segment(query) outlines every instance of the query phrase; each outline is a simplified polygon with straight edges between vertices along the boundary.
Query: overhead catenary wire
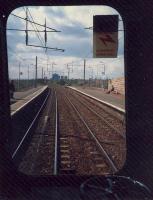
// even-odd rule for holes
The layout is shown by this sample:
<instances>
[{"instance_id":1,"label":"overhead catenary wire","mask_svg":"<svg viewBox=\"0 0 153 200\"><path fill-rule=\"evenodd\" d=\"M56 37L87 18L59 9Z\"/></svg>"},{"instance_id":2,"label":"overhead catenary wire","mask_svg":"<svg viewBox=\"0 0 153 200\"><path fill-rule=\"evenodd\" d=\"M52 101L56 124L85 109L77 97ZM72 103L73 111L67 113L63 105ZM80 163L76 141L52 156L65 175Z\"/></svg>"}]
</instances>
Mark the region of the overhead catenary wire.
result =
<instances>
[{"instance_id":1,"label":"overhead catenary wire","mask_svg":"<svg viewBox=\"0 0 153 200\"><path fill-rule=\"evenodd\" d=\"M39 32L37 27L36 24L33 24L36 29L37 33L39 36L39 37L45 47L45 42L43 42L43 39L41 35L40 36L40 32ZM29 8L27 8L28 11L33 22L34 22L34 20L30 12Z\"/></svg>"},{"instance_id":2,"label":"overhead catenary wire","mask_svg":"<svg viewBox=\"0 0 153 200\"><path fill-rule=\"evenodd\" d=\"M45 42L44 42L42 37L39 32L36 26L37 25L33 25L35 26L39 36L40 40L42 41L43 47L36 45L32 45L35 47L40 47L46 49L45 54L47 51L47 49L58 51L60 51L64 52L64 49L56 48L58 47L54 47L50 48L52 47L47 47L46 44L47 40L47 35L45 34L46 36L45 38ZM28 11L33 22L34 22L34 20L28 8ZM45 26L44 24L45 30L45 32L46 34L46 27L47 29L46 23L46 19L45 21ZM31 46L30 44L29 46Z\"/></svg>"},{"instance_id":3,"label":"overhead catenary wire","mask_svg":"<svg viewBox=\"0 0 153 200\"><path fill-rule=\"evenodd\" d=\"M93 27L86 27L83 29L93 30ZM126 30L122 29L124 30L121 29L116 30L119 31L124 32Z\"/></svg>"},{"instance_id":4,"label":"overhead catenary wire","mask_svg":"<svg viewBox=\"0 0 153 200\"><path fill-rule=\"evenodd\" d=\"M20 16L16 15L12 13L10 15L14 16L15 17L19 18L23 20L27 20L26 19ZM33 22L30 20L27 21L30 22L34 24L38 25L42 27L43 27L45 26L36 22ZM52 30L56 32L62 32L55 29L51 28L47 26L46 27L46 28Z\"/></svg>"},{"instance_id":5,"label":"overhead catenary wire","mask_svg":"<svg viewBox=\"0 0 153 200\"><path fill-rule=\"evenodd\" d=\"M8 31L13 31L26 32L26 29L19 29L11 28L7 28ZM35 30L29 29L28 28L28 32L35 32ZM45 30L39 30L36 32L45 32ZM46 30L46 32L53 32L55 31L50 31Z\"/></svg>"},{"instance_id":6,"label":"overhead catenary wire","mask_svg":"<svg viewBox=\"0 0 153 200\"><path fill-rule=\"evenodd\" d=\"M37 36L42 45L43 47L44 45L44 43L42 38L41 37L40 33L36 31L38 31L38 30L36 26L36 24L33 24L34 20L28 8L26 8L28 13L29 13L30 17L32 20L31 21L33 22L30 22L35 31L35 33ZM26 14L26 12L25 8L23 8L25 12ZM27 20L28 20L28 19L27 18Z\"/></svg>"},{"instance_id":7,"label":"overhead catenary wire","mask_svg":"<svg viewBox=\"0 0 153 200\"><path fill-rule=\"evenodd\" d=\"M42 48L45 48L45 54L47 51L47 49L58 51L64 52L66 50L58 48L57 47L53 48L46 46L47 38L47 32L48 32L50 31L46 30L47 29L53 30L49 32L60 32L62 32L55 29L51 28L47 26L46 27L46 23L45 21L45 25L44 25L34 22L33 18L28 8L25 9L23 6L23 10L24 10L26 14L26 18L21 17L12 13L11 14L11 15L20 19L22 19L26 21L26 26L26 30L15 29L11 28L6 30L22 31L25 31L26 35L26 46L30 46ZM29 45L28 42L28 33L27 24L28 24L27 22L30 22L31 24L34 29L35 30L29 30L35 32L35 34L36 34L38 38L41 43L42 46L36 45ZM45 28L46 29L42 31L39 31L37 27L36 26L36 25L40 26ZM42 36L41 38L40 32L44 32L45 34L45 41L44 43ZM28 19L28 14L27 14L28 12L31 18L31 19L32 20Z\"/></svg>"},{"instance_id":8,"label":"overhead catenary wire","mask_svg":"<svg viewBox=\"0 0 153 200\"><path fill-rule=\"evenodd\" d=\"M91 27L86 27L83 29L93 30L93 26L89 26ZM119 24L121 22L123 22L123 20L119 18L118 22L119 20ZM121 30L123 29L118 29L118 31L125 31L125 29Z\"/></svg>"},{"instance_id":9,"label":"overhead catenary wire","mask_svg":"<svg viewBox=\"0 0 153 200\"><path fill-rule=\"evenodd\" d=\"M94 59L92 57L90 58L91 57L87 58L88 56L89 55L85 56L84 57L84 58L81 58L80 60L73 61L70 63L67 64L72 65L74 64L76 67L75 63L79 63L83 61L84 59L85 58L88 59L86 60ZM109 63L116 62L118 60L123 59L121 58L117 58L112 61ZM33 18L28 20L32 21L30 23L34 25L35 25L36 28L36 26L34 22ZM34 30L34 32L38 32L38 28L37 30ZM38 38L40 39L40 34ZM38 45L35 46L40 47ZM54 51L54 48L50 48L53 49ZM44 24L43 27L45 27ZM119 40L121 39L120 37ZM57 49L56 47L55 50ZM92 53L91 51L90 54ZM33 31L32 29L31 31ZM44 32L43 30L42 32ZM29 30L28 29L28 31L29 31ZM51 29L51 31L52 31L52 30ZM40 32L41 32L41 31L40 30ZM45 47L44 46L44 48L45 48ZM107 61L107 63L108 63L108 62ZM92 65L92 64L91 63L91 65Z\"/></svg>"}]
</instances>

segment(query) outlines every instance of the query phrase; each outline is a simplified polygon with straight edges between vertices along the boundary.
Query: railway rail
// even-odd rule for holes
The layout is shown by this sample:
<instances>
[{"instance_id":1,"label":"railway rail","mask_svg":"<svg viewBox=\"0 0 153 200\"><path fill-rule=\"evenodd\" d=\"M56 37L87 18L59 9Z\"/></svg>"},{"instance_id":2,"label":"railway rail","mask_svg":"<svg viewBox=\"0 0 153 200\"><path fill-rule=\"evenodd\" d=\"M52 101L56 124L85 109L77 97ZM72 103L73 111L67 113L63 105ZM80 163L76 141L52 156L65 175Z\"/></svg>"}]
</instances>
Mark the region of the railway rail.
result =
<instances>
[{"instance_id":1,"label":"railway rail","mask_svg":"<svg viewBox=\"0 0 153 200\"><path fill-rule=\"evenodd\" d=\"M110 108L112 109L110 110L114 109L116 111L120 112L122 115L124 113L125 115L125 109L124 109L113 104L106 101L100 99L93 96L78 89L74 87L68 86L65 87L68 88L72 90L72 91L76 91L78 94L82 94L84 97L88 97L90 99L95 100L93 101L98 102Z\"/></svg>"},{"instance_id":2,"label":"railway rail","mask_svg":"<svg viewBox=\"0 0 153 200\"><path fill-rule=\"evenodd\" d=\"M117 168L107 153L101 144L101 143L95 135L94 133L88 125L87 123L83 118L81 114L75 106L67 96L67 98L68 100L78 115L82 122L85 126L89 132L91 136L97 147L106 160L106 161L109 165L114 173L115 172L117 171Z\"/></svg>"},{"instance_id":3,"label":"railway rail","mask_svg":"<svg viewBox=\"0 0 153 200\"><path fill-rule=\"evenodd\" d=\"M95 100L87 96L83 95L82 94L75 91L72 91L70 88L70 90L68 93L74 97L76 99L84 106L98 117L114 131L118 134L122 136L121 137L125 138L125 117L124 112L119 111L119 113L118 114L118 109L114 110L114 107L113 110L109 107L109 108Z\"/></svg>"},{"instance_id":4,"label":"railway rail","mask_svg":"<svg viewBox=\"0 0 153 200\"><path fill-rule=\"evenodd\" d=\"M18 164L19 163L24 152L27 147L31 137L31 133L33 130L39 117L39 116L43 109L49 96L49 93L48 93L43 101L43 104L42 102L41 106L36 113L34 119L33 119L28 127L28 128L23 135L23 136L19 142L14 149L14 151L12 153L12 158L17 166ZM22 107L22 108L17 109L16 111L12 113L12 117L15 113L16 115L19 109L20 112L20 109L21 109L27 105L27 104L32 102L33 98L30 100L32 101L28 100Z\"/></svg>"},{"instance_id":5,"label":"railway rail","mask_svg":"<svg viewBox=\"0 0 153 200\"><path fill-rule=\"evenodd\" d=\"M31 135L31 142L29 139L29 144L25 154L22 158L22 161L19 165L19 170L27 174L38 175L76 174L81 175L88 175L95 174L99 175L103 174L114 173L120 168L121 168L124 162L125 150L125 136L118 131L118 126L115 128L111 121L113 120L114 115L111 120L107 120L110 114L111 113L104 112L105 116L101 116L101 108L93 102L69 90L58 87L56 88L51 88L50 91L36 117L31 124L28 130L12 156L13 159L18 157L18 153L22 152L22 147L27 144L26 139L27 135ZM35 130L32 128L37 120L37 126Z\"/></svg>"},{"instance_id":6,"label":"railway rail","mask_svg":"<svg viewBox=\"0 0 153 200\"><path fill-rule=\"evenodd\" d=\"M22 161L19 167L19 170L25 173L30 174L42 175L49 174L55 174L55 176L58 172L58 153L59 155L58 148L58 114L57 105L56 92L52 89L51 89L45 106L43 109L43 111L39 117L39 121L38 121L36 130L34 131L33 136L30 143L25 155L22 160Z\"/></svg>"},{"instance_id":7,"label":"railway rail","mask_svg":"<svg viewBox=\"0 0 153 200\"><path fill-rule=\"evenodd\" d=\"M80 118L81 120L85 125L92 138L96 143L99 147L103 153L103 155L111 167L111 168L113 172L117 171L117 168L121 168L122 164L123 165L125 153L125 136L118 129L114 127L110 124L101 116L88 106L87 107L87 103L89 102L83 103L82 99L80 100L77 95L77 99L76 96L72 97L72 90L70 93L70 90L67 94L68 96L66 97ZM99 135L99 133L97 133L97 126L101 126L101 122L99 120L91 127L92 120L94 115L102 120L102 124L106 126L107 124L107 127L102 127L98 129L105 131L106 133L101 134L101 130ZM88 114L89 116L89 111L93 114L89 117L88 121L87 118ZM85 106L89 110L85 112ZM111 130L107 131L108 127L110 129L111 127ZM110 141L110 137L111 135L111 139ZM116 156L115 154L114 152L116 152ZM95 168L95 172L97 171ZM96 169L96 164L95 167Z\"/></svg>"},{"instance_id":8,"label":"railway rail","mask_svg":"<svg viewBox=\"0 0 153 200\"><path fill-rule=\"evenodd\" d=\"M68 91L67 93L72 102L75 104L76 108L80 113L82 117L86 122L90 128L95 134L95 135L100 142L105 148L108 153L110 158L112 158L118 167L120 169L124 163L126 151L126 147L125 142L126 142L125 137L125 129L124 125L120 119L116 120L114 116L111 116L111 113L107 114L105 110L101 109L101 107L94 102L90 103L89 99L77 94L76 92ZM113 118L114 119L114 123L112 125L112 123Z\"/></svg>"}]
</instances>

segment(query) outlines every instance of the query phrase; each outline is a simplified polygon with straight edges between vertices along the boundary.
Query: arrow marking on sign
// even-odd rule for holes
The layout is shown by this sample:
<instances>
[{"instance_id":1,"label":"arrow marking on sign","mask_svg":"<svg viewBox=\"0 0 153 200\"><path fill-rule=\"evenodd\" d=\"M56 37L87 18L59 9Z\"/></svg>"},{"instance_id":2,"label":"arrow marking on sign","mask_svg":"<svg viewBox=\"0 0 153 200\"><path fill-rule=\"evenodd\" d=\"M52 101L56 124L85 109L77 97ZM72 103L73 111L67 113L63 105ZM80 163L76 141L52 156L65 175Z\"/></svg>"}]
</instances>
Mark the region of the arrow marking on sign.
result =
<instances>
[{"instance_id":1,"label":"arrow marking on sign","mask_svg":"<svg viewBox=\"0 0 153 200\"><path fill-rule=\"evenodd\" d=\"M105 46L107 46L107 42L114 43L115 43L115 42L110 35L106 34L105 37L99 37L99 39L103 42Z\"/></svg>"}]
</instances>

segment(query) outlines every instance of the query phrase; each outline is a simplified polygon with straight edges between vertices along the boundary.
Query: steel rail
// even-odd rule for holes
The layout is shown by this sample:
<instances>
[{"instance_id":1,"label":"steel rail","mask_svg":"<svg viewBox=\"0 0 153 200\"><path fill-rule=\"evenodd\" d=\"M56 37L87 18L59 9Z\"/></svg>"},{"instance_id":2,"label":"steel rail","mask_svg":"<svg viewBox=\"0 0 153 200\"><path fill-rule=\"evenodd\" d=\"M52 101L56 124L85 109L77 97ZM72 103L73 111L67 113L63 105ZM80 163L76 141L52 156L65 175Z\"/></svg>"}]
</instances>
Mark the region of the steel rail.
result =
<instances>
[{"instance_id":1,"label":"steel rail","mask_svg":"<svg viewBox=\"0 0 153 200\"><path fill-rule=\"evenodd\" d=\"M68 86L68 88L72 90L77 92L78 93L90 98L91 99L95 100L100 103L104 105L109 107L109 108L113 109L118 112L122 114L125 114L126 113L124 109L118 107L112 104L97 98L88 94L77 89L73 87Z\"/></svg>"},{"instance_id":2,"label":"steel rail","mask_svg":"<svg viewBox=\"0 0 153 200\"><path fill-rule=\"evenodd\" d=\"M56 175L57 175L58 171L58 136L59 138L58 129L58 103L56 94L56 90L55 92L56 104L56 120L55 125L56 123L55 132L55 148L54 163L54 169L53 174Z\"/></svg>"},{"instance_id":3,"label":"steel rail","mask_svg":"<svg viewBox=\"0 0 153 200\"><path fill-rule=\"evenodd\" d=\"M47 123L45 119L46 116L47 118L49 115L50 109L48 109L46 114L45 117L42 116L44 118L44 122L42 123L42 127L40 127L39 132L40 133L38 141L35 146L36 146L37 151L37 155L36 156L33 160L33 162L30 169L31 172L31 174L34 169L34 162L35 164L38 158L39 153L39 149L44 136L43 134L45 130L46 126L46 122ZM45 106L48 108L50 108L52 104L53 94L51 90L48 98L48 102L50 102Z\"/></svg>"},{"instance_id":4,"label":"steel rail","mask_svg":"<svg viewBox=\"0 0 153 200\"><path fill-rule=\"evenodd\" d=\"M89 110L102 120L103 120L106 125L107 123L107 127L108 126L123 138L125 139L127 137L119 132L121 131L119 131L111 124L106 121L108 120L104 120L106 119L101 115L99 114L91 108L86 104L81 101L82 100L76 99L82 104Z\"/></svg>"},{"instance_id":5,"label":"steel rail","mask_svg":"<svg viewBox=\"0 0 153 200\"><path fill-rule=\"evenodd\" d=\"M83 118L78 110L66 95L65 96L74 109L81 120L89 132L92 137L96 143L99 149L103 155L106 159L107 162L111 168L113 172L114 173L118 171L118 170L114 163L109 156L103 147L100 143L96 136L95 135L91 130L86 122Z\"/></svg>"},{"instance_id":6,"label":"steel rail","mask_svg":"<svg viewBox=\"0 0 153 200\"><path fill-rule=\"evenodd\" d=\"M12 159L14 159L21 147L25 140L27 136L31 130L35 123L38 118L38 117L40 114L40 113L42 110L50 94L50 91L49 91L44 101L36 115L29 127L25 134L24 135L22 139L16 149L12 155Z\"/></svg>"}]
</instances>

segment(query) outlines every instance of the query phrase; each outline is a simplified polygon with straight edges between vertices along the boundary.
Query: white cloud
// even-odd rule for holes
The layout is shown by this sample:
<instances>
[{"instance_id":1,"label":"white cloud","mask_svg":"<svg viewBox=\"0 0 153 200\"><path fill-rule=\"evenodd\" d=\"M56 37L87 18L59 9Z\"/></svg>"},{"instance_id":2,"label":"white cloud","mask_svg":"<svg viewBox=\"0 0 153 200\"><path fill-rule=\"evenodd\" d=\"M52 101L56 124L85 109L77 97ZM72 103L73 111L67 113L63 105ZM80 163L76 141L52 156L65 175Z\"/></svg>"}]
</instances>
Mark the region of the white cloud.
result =
<instances>
[{"instance_id":1,"label":"white cloud","mask_svg":"<svg viewBox=\"0 0 153 200\"><path fill-rule=\"evenodd\" d=\"M45 17L47 21L47 26L60 30L62 29L62 33L48 33L48 46L53 47L64 48L66 49L65 53L50 51L47 52L49 59L50 65L53 61L57 64L53 68L59 73L67 73L66 63L74 62L73 72L71 72L71 78L75 78L79 77L83 72L83 62L82 58L87 58L89 53L90 59L87 59L87 72L87 77L91 76L91 68L88 67L93 67L93 71L95 78L97 75L97 66L99 66L99 77L100 75L100 66L99 62L104 60L106 67L106 75L110 77L113 76L119 76L123 75L124 71L123 47L124 43L123 40L124 34L123 32L119 32L120 43L119 48L119 52L122 56L118 59L92 59L91 49L92 37L92 31L89 30L89 32L84 29L86 27L92 26L93 22L93 15L117 14L117 12L112 8L105 6L83 6L79 7L73 6L69 6L65 7L30 7L29 9L34 20L41 24L45 24ZM12 71L12 75L18 77L18 71L17 66L13 64L14 61L18 62L20 60L25 68L31 63L35 63L35 57L37 54L40 68L39 76L41 76L41 69L43 66L44 71L47 70L47 57L43 49L25 46L25 32L14 33L17 35L13 35L12 32L8 32L8 37L9 41L14 40L12 43L10 41L9 45L13 50L16 56L12 56L9 60L10 71ZM16 28L25 29L26 22L17 18L10 16L8 21L9 27L12 23L13 27L10 28ZM29 43L32 44L41 45L39 39L37 38L35 33L29 32ZM13 13L22 17L25 18L25 11L22 7L13 11ZM28 23L28 28L33 30L33 26ZM37 26L40 31L45 29ZM41 33L41 37L44 38L44 34ZM121 24L120 26L121 30L123 28ZM15 45L13 42L17 41ZM19 36L20 36L20 40L18 41ZM17 58L21 57L21 59Z\"/></svg>"},{"instance_id":2,"label":"white cloud","mask_svg":"<svg viewBox=\"0 0 153 200\"><path fill-rule=\"evenodd\" d=\"M117 12L112 8L105 6L87 6L89 7L84 6L78 7L80 8L71 6L69 7L64 7L64 10L66 14L67 18L67 19L72 20L72 19L83 24L85 28L86 27L92 26L93 22L93 15L101 15L112 14L116 14ZM74 15L76 15L75 19L74 16Z\"/></svg>"}]
</instances>

